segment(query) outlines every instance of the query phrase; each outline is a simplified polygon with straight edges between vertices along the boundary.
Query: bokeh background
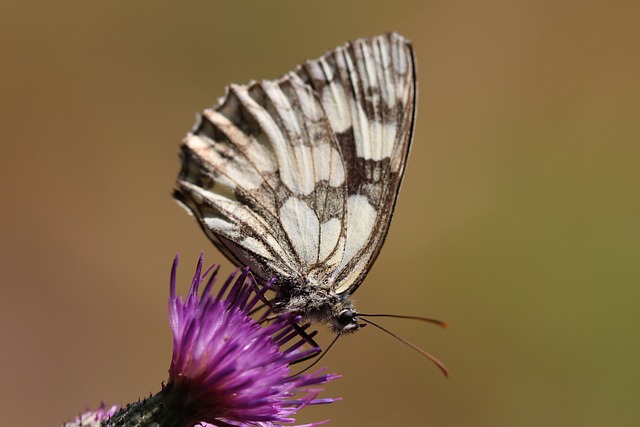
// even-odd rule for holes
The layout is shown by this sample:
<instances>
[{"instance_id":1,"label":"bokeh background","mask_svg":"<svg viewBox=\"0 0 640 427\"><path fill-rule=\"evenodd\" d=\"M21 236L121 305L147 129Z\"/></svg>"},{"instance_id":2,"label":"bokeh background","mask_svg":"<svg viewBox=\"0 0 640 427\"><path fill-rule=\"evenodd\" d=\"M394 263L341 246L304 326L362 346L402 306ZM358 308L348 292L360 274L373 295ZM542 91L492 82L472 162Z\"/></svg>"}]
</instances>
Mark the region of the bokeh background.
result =
<instances>
[{"instance_id":1,"label":"bokeh background","mask_svg":"<svg viewBox=\"0 0 640 427\"><path fill-rule=\"evenodd\" d=\"M636 1L426 1L312 2L71 0L62 2L0 1L0 99L2 208L0 212L0 332L1 352L0 425L57 425L89 406L129 402L159 390L168 369L172 342L166 320L169 269L174 254L180 252L183 292L201 249L209 262L222 262L226 273L232 269L169 195L179 166L176 148L200 110L213 104L228 83L278 77L306 58L313 58L349 39L395 29L414 41L421 89L414 145L391 230L383 251L356 298L361 311L419 314L447 320L452 326L446 331L421 323L387 319L383 324L446 361L453 374L448 380L416 353L371 327L342 340L323 361L344 378L329 385L325 395L345 398L338 404L304 410L300 422L329 418L334 426L640 426L640 116L640 3ZM331 337L323 330L322 343Z\"/></svg>"}]
</instances>

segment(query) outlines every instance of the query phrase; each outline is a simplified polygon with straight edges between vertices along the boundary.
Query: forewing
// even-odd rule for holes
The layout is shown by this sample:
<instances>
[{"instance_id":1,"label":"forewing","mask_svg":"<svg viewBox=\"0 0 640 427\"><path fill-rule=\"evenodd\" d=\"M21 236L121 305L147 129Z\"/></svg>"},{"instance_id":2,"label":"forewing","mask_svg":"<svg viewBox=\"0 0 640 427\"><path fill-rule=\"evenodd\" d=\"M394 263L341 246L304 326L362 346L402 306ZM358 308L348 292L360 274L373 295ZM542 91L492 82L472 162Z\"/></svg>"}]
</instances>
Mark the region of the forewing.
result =
<instances>
[{"instance_id":1,"label":"forewing","mask_svg":"<svg viewBox=\"0 0 640 427\"><path fill-rule=\"evenodd\" d=\"M182 167L173 196L194 215L207 235L220 250L238 266L249 265L257 276L265 280L272 276L301 280L319 265L327 265L337 248L340 228L344 221L347 182L337 141L317 96L296 74L291 73L276 81L264 81L247 85L232 85L218 106L204 112L197 125L181 145Z\"/></svg>"},{"instance_id":2,"label":"forewing","mask_svg":"<svg viewBox=\"0 0 640 427\"><path fill-rule=\"evenodd\" d=\"M336 293L353 293L365 277L380 250L387 233L401 182L412 137L416 97L415 62L410 42L395 32L370 38L356 40L329 52L317 60L308 61L295 71L302 79L313 87L319 97L339 144L347 175L346 213L341 236L344 240L339 263L328 273Z\"/></svg>"}]
</instances>

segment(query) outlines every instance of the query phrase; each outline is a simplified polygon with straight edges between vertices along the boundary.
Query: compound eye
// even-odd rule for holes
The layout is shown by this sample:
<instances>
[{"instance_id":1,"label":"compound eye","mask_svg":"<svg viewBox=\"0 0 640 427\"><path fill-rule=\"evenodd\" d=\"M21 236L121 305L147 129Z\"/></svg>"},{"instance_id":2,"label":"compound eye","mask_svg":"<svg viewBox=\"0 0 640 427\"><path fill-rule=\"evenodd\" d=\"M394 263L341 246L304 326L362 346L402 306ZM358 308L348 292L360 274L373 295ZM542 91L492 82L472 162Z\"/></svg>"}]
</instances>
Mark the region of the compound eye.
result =
<instances>
[{"instance_id":1,"label":"compound eye","mask_svg":"<svg viewBox=\"0 0 640 427\"><path fill-rule=\"evenodd\" d=\"M337 318L339 324L345 326L351 324L356 316L355 312L351 310L344 310L339 314L338 319Z\"/></svg>"}]
</instances>

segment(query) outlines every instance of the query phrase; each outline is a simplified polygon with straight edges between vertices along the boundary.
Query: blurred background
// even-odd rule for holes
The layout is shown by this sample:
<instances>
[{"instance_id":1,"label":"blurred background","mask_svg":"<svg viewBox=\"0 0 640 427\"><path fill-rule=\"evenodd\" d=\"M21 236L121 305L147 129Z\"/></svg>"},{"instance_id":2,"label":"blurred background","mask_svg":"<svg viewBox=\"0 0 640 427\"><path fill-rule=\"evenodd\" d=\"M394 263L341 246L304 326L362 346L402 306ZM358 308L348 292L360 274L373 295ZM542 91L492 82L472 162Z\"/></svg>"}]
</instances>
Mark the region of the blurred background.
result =
<instances>
[{"instance_id":1,"label":"blurred background","mask_svg":"<svg viewBox=\"0 0 640 427\"><path fill-rule=\"evenodd\" d=\"M165 314L171 261L180 252L182 291L186 291L199 252L204 249L207 262L223 262L225 274L233 270L170 196L179 165L178 144L194 122L195 113L215 103L228 83L275 77L349 39L394 30L412 39L418 59L419 109L413 148L391 230L377 263L355 297L361 311L419 314L449 321L448 331L416 322L387 319L381 323L445 361L453 373L448 381L421 356L372 327L340 341L322 362L344 378L328 385L325 396L342 396L343 402L302 411L299 422L330 418L334 426L640 426L640 197L640 55L640 2L512 1L272 2L193 0L174 2L109 0L39 2L3 0L0 4L0 125L2 129L0 239L0 336L4 386L0 390L0 425L59 425L89 406L130 402L159 390L169 368L172 342ZM320 342L332 337L323 329Z\"/></svg>"}]
</instances>

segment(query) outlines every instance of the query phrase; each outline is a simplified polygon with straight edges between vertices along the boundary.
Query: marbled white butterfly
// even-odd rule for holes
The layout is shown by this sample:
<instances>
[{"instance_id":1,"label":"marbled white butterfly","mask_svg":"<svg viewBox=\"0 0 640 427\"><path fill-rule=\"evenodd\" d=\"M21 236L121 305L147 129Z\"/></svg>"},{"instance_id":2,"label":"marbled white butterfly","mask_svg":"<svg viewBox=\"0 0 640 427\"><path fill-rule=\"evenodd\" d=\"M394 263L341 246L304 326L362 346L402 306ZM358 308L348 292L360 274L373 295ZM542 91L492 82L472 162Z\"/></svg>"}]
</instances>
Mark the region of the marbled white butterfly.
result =
<instances>
[{"instance_id":1,"label":"marbled white butterfly","mask_svg":"<svg viewBox=\"0 0 640 427\"><path fill-rule=\"evenodd\" d=\"M236 266L250 266L253 274L263 281L276 276L277 294L271 303L276 310L301 313L305 320L325 322L338 334L359 330L358 315L350 298L362 282L379 253L389 227L412 139L416 99L415 61L411 42L395 33L350 41L315 60L307 61L277 80L265 80L244 85L230 85L215 107L204 112L181 146L182 166L173 195L198 221L208 237Z\"/></svg>"}]
</instances>

